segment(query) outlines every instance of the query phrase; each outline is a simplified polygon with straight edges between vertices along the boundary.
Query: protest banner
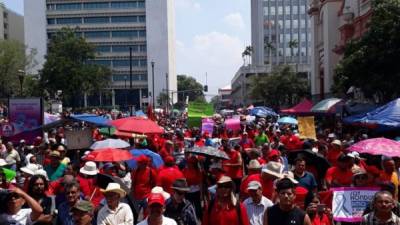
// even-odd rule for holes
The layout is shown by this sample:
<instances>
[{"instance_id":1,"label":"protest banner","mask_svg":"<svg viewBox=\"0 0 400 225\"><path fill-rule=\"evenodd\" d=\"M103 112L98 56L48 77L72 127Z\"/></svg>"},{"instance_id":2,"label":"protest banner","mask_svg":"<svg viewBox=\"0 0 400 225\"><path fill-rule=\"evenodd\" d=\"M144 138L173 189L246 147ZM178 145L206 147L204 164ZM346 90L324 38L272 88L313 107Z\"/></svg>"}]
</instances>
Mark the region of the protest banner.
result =
<instances>
[{"instance_id":1,"label":"protest banner","mask_svg":"<svg viewBox=\"0 0 400 225\"><path fill-rule=\"evenodd\" d=\"M200 127L201 125L202 118L213 116L214 111L213 106L214 105L204 102L190 102L188 108L188 118L187 122L189 127Z\"/></svg>"},{"instance_id":2,"label":"protest banner","mask_svg":"<svg viewBox=\"0 0 400 225\"><path fill-rule=\"evenodd\" d=\"M373 198L374 194L379 190L379 188L365 187L344 187L340 188L332 188L333 193L332 208L333 216L335 221L342 222L358 222L362 221L362 216L363 212Z\"/></svg>"},{"instance_id":3,"label":"protest banner","mask_svg":"<svg viewBox=\"0 0 400 225\"><path fill-rule=\"evenodd\" d=\"M308 116L310 117L299 117L297 118L298 122L298 127L300 138L305 139L312 139L316 140L316 134L314 118L313 116Z\"/></svg>"},{"instance_id":4,"label":"protest banner","mask_svg":"<svg viewBox=\"0 0 400 225\"><path fill-rule=\"evenodd\" d=\"M202 124L201 129L202 134L204 134L204 132L208 132L210 134L214 133L213 132L214 125L214 121L211 119L207 118L203 118L202 120Z\"/></svg>"},{"instance_id":5,"label":"protest banner","mask_svg":"<svg viewBox=\"0 0 400 225\"><path fill-rule=\"evenodd\" d=\"M9 133L9 137L11 141L15 143L22 139L24 139L28 144L32 144L34 140L37 136L42 136L42 132L39 128L43 123L43 107L42 102L40 98L10 98L9 101L9 123L12 127L12 133ZM7 130L4 127L3 130Z\"/></svg>"}]
</instances>

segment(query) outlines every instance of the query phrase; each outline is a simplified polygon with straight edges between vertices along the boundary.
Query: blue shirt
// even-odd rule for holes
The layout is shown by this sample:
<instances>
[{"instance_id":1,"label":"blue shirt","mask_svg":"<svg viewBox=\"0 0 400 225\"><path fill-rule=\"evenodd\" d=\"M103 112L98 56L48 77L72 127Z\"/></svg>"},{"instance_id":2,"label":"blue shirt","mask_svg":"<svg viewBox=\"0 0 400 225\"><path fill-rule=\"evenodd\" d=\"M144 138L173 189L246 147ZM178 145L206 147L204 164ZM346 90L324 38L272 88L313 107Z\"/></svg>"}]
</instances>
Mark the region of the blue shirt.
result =
<instances>
[{"instance_id":1,"label":"blue shirt","mask_svg":"<svg viewBox=\"0 0 400 225\"><path fill-rule=\"evenodd\" d=\"M305 172L303 176L301 177L297 176L294 172L294 176L295 178L299 183L299 185L311 191L317 187L317 183L313 174L309 173L310 172Z\"/></svg>"},{"instance_id":2,"label":"blue shirt","mask_svg":"<svg viewBox=\"0 0 400 225\"><path fill-rule=\"evenodd\" d=\"M59 205L58 209L57 224L64 225L74 225L73 219L70 212L70 208L68 202L64 202Z\"/></svg>"}]
</instances>

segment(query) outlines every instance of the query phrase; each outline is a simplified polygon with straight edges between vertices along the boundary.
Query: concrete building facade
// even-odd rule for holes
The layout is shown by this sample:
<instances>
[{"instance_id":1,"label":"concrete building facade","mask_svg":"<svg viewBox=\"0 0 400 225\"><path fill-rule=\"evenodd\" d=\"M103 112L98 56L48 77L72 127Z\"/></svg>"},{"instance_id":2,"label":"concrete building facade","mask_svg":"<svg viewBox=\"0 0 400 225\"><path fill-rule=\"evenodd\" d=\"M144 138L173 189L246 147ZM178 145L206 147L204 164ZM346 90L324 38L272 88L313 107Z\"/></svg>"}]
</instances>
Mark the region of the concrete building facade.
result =
<instances>
[{"instance_id":1,"label":"concrete building facade","mask_svg":"<svg viewBox=\"0 0 400 225\"><path fill-rule=\"evenodd\" d=\"M125 106L130 105L141 107L145 103L157 103L157 96L168 89L172 91L177 89L175 62L175 33L174 0L168 0L71 0L25 0L25 11L26 45L30 48L36 48L38 52L37 59L40 63L32 72L37 73L43 66L47 49L47 44L52 35L63 27L69 27L75 30L76 34L83 37L90 43L94 45L97 53L93 63L110 67L112 71L112 78L107 89L109 98L101 102L102 98L100 93L100 104ZM132 63L132 87L130 68ZM129 60L132 54L132 61Z\"/></svg>"},{"instance_id":2,"label":"concrete building facade","mask_svg":"<svg viewBox=\"0 0 400 225\"><path fill-rule=\"evenodd\" d=\"M7 40L15 40L24 43L24 17L13 11L7 8L6 7L3 3L0 3L0 39Z\"/></svg>"},{"instance_id":3,"label":"concrete building facade","mask_svg":"<svg viewBox=\"0 0 400 225\"><path fill-rule=\"evenodd\" d=\"M309 11L311 17L312 37L311 78L311 93L315 99L323 99L330 96L331 90L333 83L335 69L342 56L345 44L350 40L359 38L367 29L367 23L371 14L371 4L369 0L312 0Z\"/></svg>"}]
</instances>

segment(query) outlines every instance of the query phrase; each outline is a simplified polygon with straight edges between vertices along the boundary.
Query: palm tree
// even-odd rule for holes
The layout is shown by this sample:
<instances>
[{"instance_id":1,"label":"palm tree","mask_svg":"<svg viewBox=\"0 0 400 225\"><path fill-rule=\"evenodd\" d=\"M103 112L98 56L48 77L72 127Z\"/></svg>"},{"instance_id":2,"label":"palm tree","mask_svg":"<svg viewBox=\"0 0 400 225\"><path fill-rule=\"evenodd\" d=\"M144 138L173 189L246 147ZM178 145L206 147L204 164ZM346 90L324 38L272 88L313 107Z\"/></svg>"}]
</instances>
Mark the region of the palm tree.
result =
<instances>
[{"instance_id":1,"label":"palm tree","mask_svg":"<svg viewBox=\"0 0 400 225\"><path fill-rule=\"evenodd\" d=\"M253 47L251 46L246 46L244 51L242 53L242 57L244 61L244 65L245 63L245 61L246 55L249 59L249 65L250 63L250 58L252 54L253 51Z\"/></svg>"},{"instance_id":2,"label":"palm tree","mask_svg":"<svg viewBox=\"0 0 400 225\"><path fill-rule=\"evenodd\" d=\"M264 40L264 49L266 50L270 50L268 51L269 55L269 63L272 64L272 52L275 51L275 47L271 41L267 41L269 40L266 38Z\"/></svg>"},{"instance_id":3,"label":"palm tree","mask_svg":"<svg viewBox=\"0 0 400 225\"><path fill-rule=\"evenodd\" d=\"M295 39L291 40L288 42L289 49L290 47L291 51L292 58L294 54L292 53L294 53L293 50L295 48L297 48L299 43L298 44L298 40Z\"/></svg>"}]
</instances>

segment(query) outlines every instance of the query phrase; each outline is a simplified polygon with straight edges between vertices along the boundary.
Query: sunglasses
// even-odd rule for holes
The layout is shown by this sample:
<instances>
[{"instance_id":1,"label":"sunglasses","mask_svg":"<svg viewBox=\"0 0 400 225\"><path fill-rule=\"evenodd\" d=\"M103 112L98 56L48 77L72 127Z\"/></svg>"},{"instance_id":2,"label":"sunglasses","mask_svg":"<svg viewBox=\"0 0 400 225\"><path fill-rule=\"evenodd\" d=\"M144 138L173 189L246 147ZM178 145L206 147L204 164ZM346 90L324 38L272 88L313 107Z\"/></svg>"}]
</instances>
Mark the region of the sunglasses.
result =
<instances>
[{"instance_id":1,"label":"sunglasses","mask_svg":"<svg viewBox=\"0 0 400 225\"><path fill-rule=\"evenodd\" d=\"M228 184L217 184L217 188L227 188L228 189L232 188L232 184L226 183Z\"/></svg>"}]
</instances>

